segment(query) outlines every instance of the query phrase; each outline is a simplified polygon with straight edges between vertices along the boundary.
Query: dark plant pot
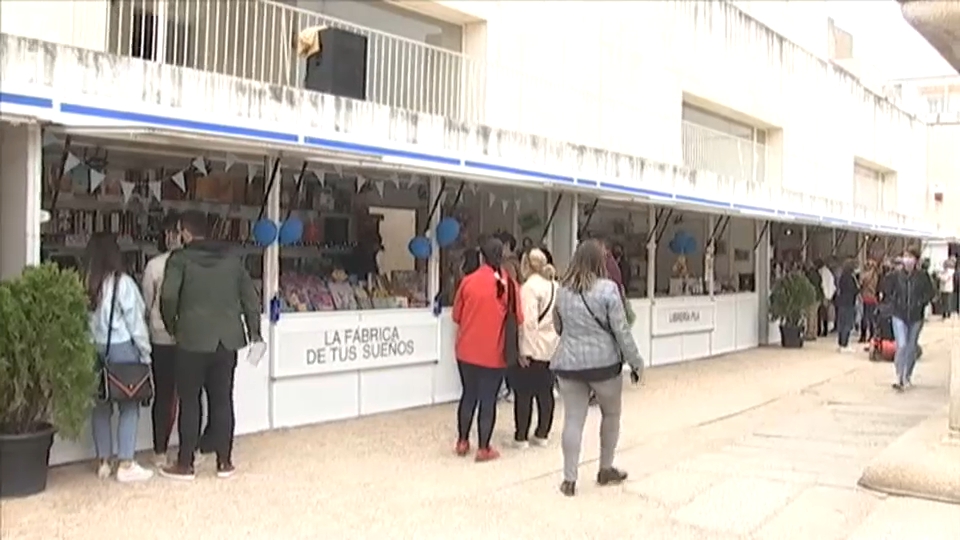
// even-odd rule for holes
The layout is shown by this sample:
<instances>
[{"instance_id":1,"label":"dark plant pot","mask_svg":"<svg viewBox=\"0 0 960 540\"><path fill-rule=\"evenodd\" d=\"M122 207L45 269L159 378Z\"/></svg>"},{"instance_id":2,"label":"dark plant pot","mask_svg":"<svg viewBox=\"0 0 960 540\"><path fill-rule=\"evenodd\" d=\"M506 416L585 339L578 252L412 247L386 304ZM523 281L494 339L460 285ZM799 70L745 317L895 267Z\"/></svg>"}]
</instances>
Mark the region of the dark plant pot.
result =
<instances>
[{"instance_id":1,"label":"dark plant pot","mask_svg":"<svg viewBox=\"0 0 960 540\"><path fill-rule=\"evenodd\" d=\"M803 334L803 327L798 325L780 325L781 344L783 348L802 348L804 343Z\"/></svg>"},{"instance_id":2,"label":"dark plant pot","mask_svg":"<svg viewBox=\"0 0 960 540\"><path fill-rule=\"evenodd\" d=\"M49 457L54 438L55 429L46 423L39 432L13 435L0 434L0 498L21 497L33 495L45 491L47 483Z\"/></svg>"}]
</instances>

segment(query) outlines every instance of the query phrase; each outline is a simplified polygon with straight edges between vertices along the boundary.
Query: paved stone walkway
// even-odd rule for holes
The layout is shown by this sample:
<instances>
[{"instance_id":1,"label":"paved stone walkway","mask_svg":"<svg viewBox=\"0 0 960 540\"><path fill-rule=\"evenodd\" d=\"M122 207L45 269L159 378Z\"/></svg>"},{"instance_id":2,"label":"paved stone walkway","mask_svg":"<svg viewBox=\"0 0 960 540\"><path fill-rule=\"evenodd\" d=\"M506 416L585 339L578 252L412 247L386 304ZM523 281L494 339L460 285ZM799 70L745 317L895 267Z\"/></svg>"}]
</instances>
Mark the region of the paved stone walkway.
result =
<instances>
[{"instance_id":1,"label":"paved stone walkway","mask_svg":"<svg viewBox=\"0 0 960 540\"><path fill-rule=\"evenodd\" d=\"M618 465L629 471L631 480L619 488L599 488L592 483L597 457L598 412L591 413L586 430L580 494L569 500L557 492L561 460L558 441L543 449L506 450L498 462L476 464L451 454L453 406L449 405L242 438L237 443L238 476L228 480L215 480L208 464L193 484L157 479L137 486L98 481L87 465L54 469L47 493L29 499L4 501L0 515L3 540L36 539L291 539L343 538L358 539L544 538L737 539L957 540L960 536L960 506L884 496L855 487L865 464L892 441L945 404L948 361L947 326L934 321L925 328L926 355L917 367L916 387L901 396L891 391L892 365L868 363L865 354L838 355L824 339L796 352L772 348L651 370L645 388L626 391ZM513 421L508 408L502 407L497 440L505 444Z\"/></svg>"}]
</instances>

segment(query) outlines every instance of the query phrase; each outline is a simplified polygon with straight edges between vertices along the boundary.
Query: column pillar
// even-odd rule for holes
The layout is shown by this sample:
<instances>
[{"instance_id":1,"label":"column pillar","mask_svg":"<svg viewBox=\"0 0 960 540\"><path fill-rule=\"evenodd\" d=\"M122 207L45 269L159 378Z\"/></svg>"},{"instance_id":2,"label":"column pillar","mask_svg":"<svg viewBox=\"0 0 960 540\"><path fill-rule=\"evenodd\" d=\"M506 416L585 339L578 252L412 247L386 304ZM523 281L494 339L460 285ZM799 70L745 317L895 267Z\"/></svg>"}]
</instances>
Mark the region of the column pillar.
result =
<instances>
[{"instance_id":1,"label":"column pillar","mask_svg":"<svg viewBox=\"0 0 960 540\"><path fill-rule=\"evenodd\" d=\"M656 262L657 249L655 229L657 225L656 214L656 206L650 205L648 209L648 236L649 240L646 247L647 251L647 267L646 290L646 297L651 300L655 297L657 261Z\"/></svg>"},{"instance_id":2,"label":"column pillar","mask_svg":"<svg viewBox=\"0 0 960 540\"><path fill-rule=\"evenodd\" d=\"M755 282L758 295L759 327L758 340L760 344L768 344L770 339L769 333L770 325L769 314L770 272L772 252L770 238L770 227L765 227L765 223L761 221L755 221L755 233L754 237L758 243L755 255Z\"/></svg>"},{"instance_id":3,"label":"column pillar","mask_svg":"<svg viewBox=\"0 0 960 540\"><path fill-rule=\"evenodd\" d=\"M576 232L578 228L578 214L577 210L578 200L576 193L551 193L551 205L554 197L562 197L549 233L551 241L550 245L558 273L563 273L570 263L577 244Z\"/></svg>"},{"instance_id":4,"label":"column pillar","mask_svg":"<svg viewBox=\"0 0 960 540\"><path fill-rule=\"evenodd\" d=\"M715 248L713 240L710 236L713 232L717 219L713 214L707 216L706 225L706 243L704 257L704 275L706 290L711 298L714 296L715 284L714 260Z\"/></svg>"},{"instance_id":5,"label":"column pillar","mask_svg":"<svg viewBox=\"0 0 960 540\"><path fill-rule=\"evenodd\" d=\"M25 266L38 264L40 260L41 234L42 152L42 142L41 127L36 124L14 124L3 122L0 126L0 279L12 278L20 274Z\"/></svg>"}]
</instances>

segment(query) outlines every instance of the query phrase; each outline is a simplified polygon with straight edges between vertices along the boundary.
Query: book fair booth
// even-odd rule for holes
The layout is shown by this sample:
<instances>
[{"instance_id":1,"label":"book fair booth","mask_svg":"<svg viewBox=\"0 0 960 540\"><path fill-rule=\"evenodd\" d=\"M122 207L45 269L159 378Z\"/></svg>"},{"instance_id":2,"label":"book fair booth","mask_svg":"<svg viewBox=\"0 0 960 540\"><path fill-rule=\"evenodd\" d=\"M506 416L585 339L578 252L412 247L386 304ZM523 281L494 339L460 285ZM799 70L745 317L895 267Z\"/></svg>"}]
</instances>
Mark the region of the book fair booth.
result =
<instances>
[{"instance_id":1,"label":"book fair booth","mask_svg":"<svg viewBox=\"0 0 960 540\"><path fill-rule=\"evenodd\" d=\"M759 215L702 213L695 209L576 187L560 191L527 180L460 178L376 162L290 154L264 156L242 145L200 151L188 139L153 142L129 137L44 133L41 204L50 217L41 227L41 259L79 268L85 244L94 232L107 231L117 234L129 270L138 280L147 261L159 252L160 225L167 212L199 211L207 214L213 239L229 243L241 254L261 296L267 357L254 366L241 350L236 379L237 434L330 421L457 400L460 390L454 350L456 329L448 310L463 272L464 259L481 235L508 232L517 240L517 250L533 245L547 246L562 274L580 238L599 236L607 240L622 270L626 295L636 318L632 329L644 358L651 366L691 360L752 348L767 339L765 298L779 260L794 256L796 235L821 243L814 227L793 233ZM51 460L56 464L89 457L93 446L88 438L75 442L57 441ZM859 240L845 240L832 231L829 246L856 253ZM142 414L140 448L150 447L149 414Z\"/></svg>"}]
</instances>

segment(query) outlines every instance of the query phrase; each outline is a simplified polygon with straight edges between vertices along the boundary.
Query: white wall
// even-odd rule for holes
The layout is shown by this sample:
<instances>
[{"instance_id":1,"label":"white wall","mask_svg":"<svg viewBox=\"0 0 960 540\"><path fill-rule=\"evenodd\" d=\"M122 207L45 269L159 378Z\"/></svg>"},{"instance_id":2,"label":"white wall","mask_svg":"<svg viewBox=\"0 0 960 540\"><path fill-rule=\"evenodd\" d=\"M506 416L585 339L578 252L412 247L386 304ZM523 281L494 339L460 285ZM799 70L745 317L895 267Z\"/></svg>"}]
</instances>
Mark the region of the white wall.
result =
<instances>
[{"instance_id":1,"label":"white wall","mask_svg":"<svg viewBox=\"0 0 960 540\"><path fill-rule=\"evenodd\" d=\"M684 99L756 125L771 127L767 183L786 189L852 203L853 161L859 159L896 173L900 187L897 210L921 217L924 207L919 186L925 186L926 125L867 91L848 74L777 35L730 4L719 2L628 2L599 0L592 2L520 2L503 0L469 4L472 15L485 19L485 32L465 32L465 51L475 55L482 53L487 63L486 94L480 106L489 125L543 135L671 163L681 163L681 104ZM796 24L809 23L810 32L800 32L805 43L826 42L826 20L820 29L817 9ZM461 2L445 1L444 5L454 10ZM788 10L781 20L794 19L794 13Z\"/></svg>"},{"instance_id":2,"label":"white wall","mask_svg":"<svg viewBox=\"0 0 960 540\"><path fill-rule=\"evenodd\" d=\"M39 263L40 245L40 204L41 154L40 127L36 125L15 125L0 122L0 280L19 275L24 266Z\"/></svg>"},{"instance_id":3,"label":"white wall","mask_svg":"<svg viewBox=\"0 0 960 540\"><path fill-rule=\"evenodd\" d=\"M930 191L928 195L928 215L937 221L942 232L960 237L960 124L944 124L929 126L929 141L927 150ZM945 195L942 203L936 203L933 199L933 192L938 184Z\"/></svg>"},{"instance_id":4,"label":"white wall","mask_svg":"<svg viewBox=\"0 0 960 540\"><path fill-rule=\"evenodd\" d=\"M17 0L0 2L0 32L25 37L101 51L105 50L108 7L108 0Z\"/></svg>"}]
</instances>

